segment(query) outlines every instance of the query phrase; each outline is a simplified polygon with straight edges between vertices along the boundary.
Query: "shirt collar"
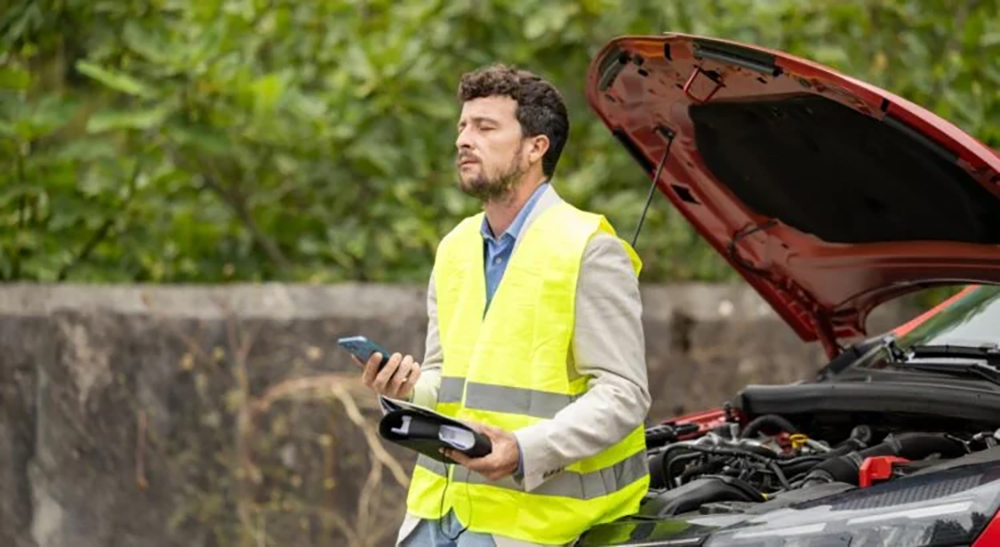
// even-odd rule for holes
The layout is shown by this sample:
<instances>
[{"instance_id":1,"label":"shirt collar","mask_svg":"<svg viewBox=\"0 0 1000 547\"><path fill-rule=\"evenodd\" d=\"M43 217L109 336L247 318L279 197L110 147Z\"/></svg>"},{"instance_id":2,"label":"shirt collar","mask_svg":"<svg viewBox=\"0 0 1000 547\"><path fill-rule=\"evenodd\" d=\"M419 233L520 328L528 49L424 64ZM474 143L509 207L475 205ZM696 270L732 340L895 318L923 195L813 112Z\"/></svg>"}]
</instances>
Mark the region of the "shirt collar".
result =
<instances>
[{"instance_id":1,"label":"shirt collar","mask_svg":"<svg viewBox=\"0 0 1000 547\"><path fill-rule=\"evenodd\" d=\"M500 238L494 238L485 215L481 227L481 233L484 238L495 241L499 241L503 236L510 235L512 239L516 240L519 236L529 215L545 190L549 186L549 182L543 182L533 193L517 214L511 224Z\"/></svg>"}]
</instances>

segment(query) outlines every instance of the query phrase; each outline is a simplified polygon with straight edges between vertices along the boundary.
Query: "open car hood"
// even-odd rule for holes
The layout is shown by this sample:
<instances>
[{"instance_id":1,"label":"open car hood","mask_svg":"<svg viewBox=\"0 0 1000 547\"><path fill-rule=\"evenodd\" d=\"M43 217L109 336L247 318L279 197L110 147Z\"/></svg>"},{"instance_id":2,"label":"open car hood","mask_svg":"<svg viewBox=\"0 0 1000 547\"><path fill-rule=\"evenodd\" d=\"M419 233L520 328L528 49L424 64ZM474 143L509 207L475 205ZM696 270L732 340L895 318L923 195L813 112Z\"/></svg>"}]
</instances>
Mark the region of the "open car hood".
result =
<instances>
[{"instance_id":1,"label":"open car hood","mask_svg":"<svg viewBox=\"0 0 1000 547\"><path fill-rule=\"evenodd\" d=\"M1000 156L947 121L906 100L812 62L777 51L697 36L671 34L620 38L609 43L593 60L587 78L588 103L652 179L669 146L658 187L684 216L805 341L821 340L830 356L838 354L838 340L864 335L866 315L881 302L925 287L968 282L1000 283Z\"/></svg>"}]
</instances>

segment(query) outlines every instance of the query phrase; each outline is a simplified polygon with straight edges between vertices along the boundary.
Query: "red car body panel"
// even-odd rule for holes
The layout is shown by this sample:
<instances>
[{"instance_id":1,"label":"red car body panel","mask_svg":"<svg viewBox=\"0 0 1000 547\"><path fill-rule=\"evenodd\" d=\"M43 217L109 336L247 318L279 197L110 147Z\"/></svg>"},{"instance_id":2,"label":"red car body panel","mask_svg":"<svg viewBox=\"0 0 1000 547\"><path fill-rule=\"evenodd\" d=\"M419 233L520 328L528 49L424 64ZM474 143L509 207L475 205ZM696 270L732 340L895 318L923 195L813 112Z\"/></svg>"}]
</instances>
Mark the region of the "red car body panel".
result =
<instances>
[{"instance_id":1,"label":"red car body panel","mask_svg":"<svg viewBox=\"0 0 1000 547\"><path fill-rule=\"evenodd\" d=\"M879 121L890 115L922 139L953 157L956 164L1000 201L1000 156L949 122L902 98L809 61L785 53L725 41L678 34L651 37L625 37L614 40L594 59L587 76L587 100L611 131L629 136L632 153L646 166L659 164L669 144L663 128L674 135L657 186L700 234L748 281L804 341L820 340L831 357L839 353L839 340L865 335L865 320L872 309L885 301L929 286L1000 282L1000 246L948 241L882 241L857 244L831 243L753 210L710 170L696 142L689 106L708 103L749 101L806 94L819 95ZM729 49L737 60L699 55L698 46L708 43ZM754 55L772 56L774 75L753 68Z\"/></svg>"},{"instance_id":2,"label":"red car body panel","mask_svg":"<svg viewBox=\"0 0 1000 547\"><path fill-rule=\"evenodd\" d=\"M972 547L993 547L1000 546L1000 515L996 515L978 537L973 544Z\"/></svg>"}]
</instances>

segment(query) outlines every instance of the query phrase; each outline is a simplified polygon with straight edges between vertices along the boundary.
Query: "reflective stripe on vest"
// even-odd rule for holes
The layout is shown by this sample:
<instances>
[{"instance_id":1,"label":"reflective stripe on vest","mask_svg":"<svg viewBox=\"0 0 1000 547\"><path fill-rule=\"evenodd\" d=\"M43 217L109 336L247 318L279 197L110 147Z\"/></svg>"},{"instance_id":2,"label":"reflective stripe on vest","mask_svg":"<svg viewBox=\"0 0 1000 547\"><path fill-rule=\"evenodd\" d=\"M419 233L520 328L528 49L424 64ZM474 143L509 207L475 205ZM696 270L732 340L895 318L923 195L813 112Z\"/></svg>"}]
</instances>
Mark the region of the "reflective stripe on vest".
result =
<instances>
[{"instance_id":1,"label":"reflective stripe on vest","mask_svg":"<svg viewBox=\"0 0 1000 547\"><path fill-rule=\"evenodd\" d=\"M482 214L466 219L440 242L434 265L438 324L444 360L436 410L457 419L488 424L513 432L549 420L586 392L588 379L571 370L576 287L582 256L590 238L599 231L615 234L603 217L580 211L564 203L546 209L525 229L487 312L485 304L485 277L483 259ZM596 455L571 464L527 493L511 477L494 483L460 466L445 466L425 457L415 467L407 502L409 512L419 517L436 520L451 510L469 530L543 544L567 544L589 528L636 512L649 483L643 428L641 424L620 441ZM626 242L622 242L638 275L641 262Z\"/></svg>"},{"instance_id":2,"label":"reflective stripe on vest","mask_svg":"<svg viewBox=\"0 0 1000 547\"><path fill-rule=\"evenodd\" d=\"M527 389L478 383L465 383L463 378L444 377L439 392L438 401L444 403L456 403L462 400L463 390L467 390L465 408L524 415L549 419L553 418L558 411L572 403L578 396Z\"/></svg>"},{"instance_id":3,"label":"reflective stripe on vest","mask_svg":"<svg viewBox=\"0 0 1000 547\"><path fill-rule=\"evenodd\" d=\"M637 453L616 464L606 468L588 473L579 473L567 471L548 480L536 489L530 495L557 496L580 500L587 500L607 496L633 483L648 474L648 463L644 453ZM513 478L509 476L501 480L493 482L479 474L462 467L456 467L451 481L455 483L464 483L486 485L513 491L523 492L523 487L517 484ZM425 456L420 455L416 464L443 478L447 476L447 465Z\"/></svg>"}]
</instances>

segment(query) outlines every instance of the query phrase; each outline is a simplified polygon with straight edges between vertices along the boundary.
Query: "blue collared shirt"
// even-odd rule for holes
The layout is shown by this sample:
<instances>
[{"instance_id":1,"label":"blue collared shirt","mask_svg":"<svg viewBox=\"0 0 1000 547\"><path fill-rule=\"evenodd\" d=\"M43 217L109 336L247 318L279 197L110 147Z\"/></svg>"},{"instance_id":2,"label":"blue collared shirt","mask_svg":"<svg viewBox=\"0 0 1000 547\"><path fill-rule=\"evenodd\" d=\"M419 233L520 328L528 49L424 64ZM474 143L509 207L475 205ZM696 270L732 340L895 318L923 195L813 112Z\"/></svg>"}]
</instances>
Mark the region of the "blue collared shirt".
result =
<instances>
[{"instance_id":1,"label":"blue collared shirt","mask_svg":"<svg viewBox=\"0 0 1000 547\"><path fill-rule=\"evenodd\" d=\"M536 189L515 217L511 224L499 238L495 238L485 216L481 226L481 231L484 241L484 256L486 287L486 304L487 310L500 283L513 252L514 247L527 219L540 197L548 186L548 182L544 182Z\"/></svg>"}]
</instances>

